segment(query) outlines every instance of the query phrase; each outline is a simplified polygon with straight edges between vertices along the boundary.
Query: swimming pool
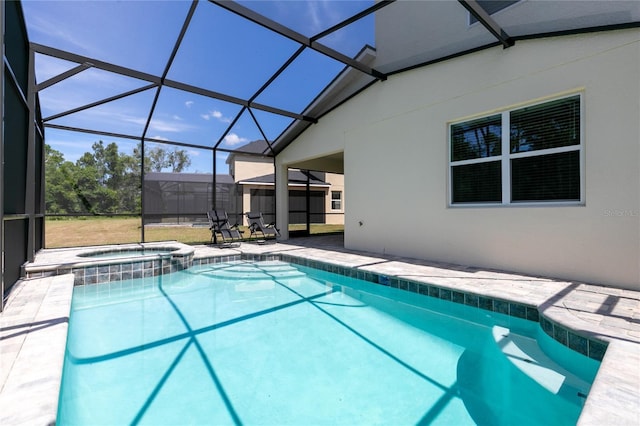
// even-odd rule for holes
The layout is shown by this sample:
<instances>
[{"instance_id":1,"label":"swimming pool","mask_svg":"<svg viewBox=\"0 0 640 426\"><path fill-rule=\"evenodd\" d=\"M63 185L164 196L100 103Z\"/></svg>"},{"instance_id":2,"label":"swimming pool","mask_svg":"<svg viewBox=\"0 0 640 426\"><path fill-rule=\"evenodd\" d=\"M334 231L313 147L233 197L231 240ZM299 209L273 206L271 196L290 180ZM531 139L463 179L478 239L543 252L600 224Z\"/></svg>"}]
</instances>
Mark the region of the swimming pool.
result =
<instances>
[{"instance_id":1,"label":"swimming pool","mask_svg":"<svg viewBox=\"0 0 640 426\"><path fill-rule=\"evenodd\" d=\"M175 273L141 279L75 287L58 415L58 424L543 424L575 424L599 363L558 344L541 331L540 324L276 260L268 262L242 262L197 266Z\"/></svg>"}]
</instances>

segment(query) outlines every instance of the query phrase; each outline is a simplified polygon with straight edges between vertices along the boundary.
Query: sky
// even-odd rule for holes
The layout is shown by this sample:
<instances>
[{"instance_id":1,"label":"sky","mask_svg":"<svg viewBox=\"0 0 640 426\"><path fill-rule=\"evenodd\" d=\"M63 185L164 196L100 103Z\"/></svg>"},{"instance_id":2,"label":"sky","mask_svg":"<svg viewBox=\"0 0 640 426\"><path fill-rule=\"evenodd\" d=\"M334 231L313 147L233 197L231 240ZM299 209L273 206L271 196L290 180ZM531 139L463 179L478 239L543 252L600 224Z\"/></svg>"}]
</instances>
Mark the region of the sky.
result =
<instances>
[{"instance_id":1,"label":"sky","mask_svg":"<svg viewBox=\"0 0 640 426\"><path fill-rule=\"evenodd\" d=\"M162 74L191 5L191 1L44 1L22 0L30 41L158 76ZM206 1L200 1L180 48L167 75L168 79L245 99L250 99L298 48L298 44ZM170 88L163 86L146 134L150 138L212 147L220 141L225 131L242 108L238 105ZM265 90L254 101L299 114L345 66L311 49L306 50ZM88 69L39 92L42 114L46 118L116 95L144 87L150 83L93 68ZM242 5L310 37L371 6L373 0L267 1L239 1ZM53 119L49 123L135 136L142 135L156 92L155 88L96 107ZM123 152L129 153L139 141L46 128L46 143L65 154L66 160L75 161L96 141L117 142ZM318 41L352 58L365 44L373 45L373 15ZM221 142L220 147L232 149L264 137L246 110ZM36 54L36 80L41 83L78 65L45 55ZM260 126L271 142L293 121L289 118L253 109ZM212 151L187 147L192 163L189 172L211 173L213 168ZM226 173L226 154L219 153L216 160L217 173Z\"/></svg>"}]
</instances>

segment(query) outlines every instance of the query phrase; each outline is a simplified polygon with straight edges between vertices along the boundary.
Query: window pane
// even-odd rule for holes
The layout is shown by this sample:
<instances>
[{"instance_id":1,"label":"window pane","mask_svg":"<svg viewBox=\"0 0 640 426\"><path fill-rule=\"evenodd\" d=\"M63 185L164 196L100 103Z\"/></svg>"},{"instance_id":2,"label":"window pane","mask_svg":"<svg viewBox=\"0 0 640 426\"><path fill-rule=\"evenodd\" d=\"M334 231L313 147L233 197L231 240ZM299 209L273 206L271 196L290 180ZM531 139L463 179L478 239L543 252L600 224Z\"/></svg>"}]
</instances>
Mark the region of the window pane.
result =
<instances>
[{"instance_id":1,"label":"window pane","mask_svg":"<svg viewBox=\"0 0 640 426\"><path fill-rule=\"evenodd\" d=\"M580 144L580 96L573 97L559 100L518 110L511 112L510 125L511 143L511 153L525 152Z\"/></svg>"},{"instance_id":2,"label":"window pane","mask_svg":"<svg viewBox=\"0 0 640 426\"><path fill-rule=\"evenodd\" d=\"M343 194L339 191L331 191L331 206L332 210L340 210L341 208L341 194Z\"/></svg>"},{"instance_id":3,"label":"window pane","mask_svg":"<svg viewBox=\"0 0 640 426\"><path fill-rule=\"evenodd\" d=\"M579 151L571 151L571 152L515 159L511 161L512 201L561 201L565 200L580 201L580 176Z\"/></svg>"},{"instance_id":4,"label":"window pane","mask_svg":"<svg viewBox=\"0 0 640 426\"><path fill-rule=\"evenodd\" d=\"M452 161L456 161L501 155L501 115L497 115L463 123L451 125Z\"/></svg>"},{"instance_id":5,"label":"window pane","mask_svg":"<svg viewBox=\"0 0 640 426\"><path fill-rule=\"evenodd\" d=\"M501 163L498 161L493 161L452 167L452 203L491 202L502 202Z\"/></svg>"}]
</instances>

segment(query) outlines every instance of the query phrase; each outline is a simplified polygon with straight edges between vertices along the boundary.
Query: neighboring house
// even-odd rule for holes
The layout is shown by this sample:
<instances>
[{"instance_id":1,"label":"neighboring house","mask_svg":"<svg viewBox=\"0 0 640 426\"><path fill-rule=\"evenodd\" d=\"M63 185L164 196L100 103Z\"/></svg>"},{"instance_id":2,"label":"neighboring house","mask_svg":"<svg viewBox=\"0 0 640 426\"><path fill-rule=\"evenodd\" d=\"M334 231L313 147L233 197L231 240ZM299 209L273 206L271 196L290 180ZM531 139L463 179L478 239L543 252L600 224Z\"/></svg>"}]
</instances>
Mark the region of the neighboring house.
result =
<instances>
[{"instance_id":1,"label":"neighboring house","mask_svg":"<svg viewBox=\"0 0 640 426\"><path fill-rule=\"evenodd\" d=\"M213 175L208 173L182 173L160 172L150 172L145 174L143 199L145 214L145 223L194 223L207 221L206 212L212 208L213 202ZM216 180L217 190L217 202L225 205L228 210L235 212L238 199L234 180L228 175L218 175ZM240 207L239 212L243 211Z\"/></svg>"},{"instance_id":2,"label":"neighboring house","mask_svg":"<svg viewBox=\"0 0 640 426\"><path fill-rule=\"evenodd\" d=\"M266 222L275 222L275 198L273 158L259 155L268 147L264 141L255 141L239 148L243 153L231 153L227 159L230 174L216 175L217 196L215 205L228 211L232 222L248 224L242 214L251 211L262 211ZM150 172L145 175L145 190L144 199L146 223L190 223L204 220L204 213L213 207L213 175L206 173L184 173ZM292 169L288 171L289 203L289 224L306 224L307 218L306 213L307 184L309 189L310 223L344 224L344 177L339 174Z\"/></svg>"},{"instance_id":3,"label":"neighboring house","mask_svg":"<svg viewBox=\"0 0 640 426\"><path fill-rule=\"evenodd\" d=\"M640 28L606 31L602 28L589 32L556 34L519 40L507 50L501 46L486 48L425 66L407 69L371 86L334 109L298 137L276 157L276 177L284 176L287 169L301 164L321 170L325 158L341 158L346 185L345 248L461 264L481 268L492 268L640 290ZM396 55L427 39L441 45L428 31L440 21L450 24L451 45L476 30L466 11L441 1L441 14L432 17L417 13L420 2L402 2L402 6L376 15L376 57L372 65L382 70L402 59ZM513 2L509 8L500 12L504 22L533 22L527 29L552 31L554 23L571 19L572 8L564 8L562 2L545 4L545 16L534 15L535 2ZM583 6L596 9L609 2L584 2ZM278 210L287 209L287 197L279 197ZM400 22L412 31L391 30ZM279 217L278 226L286 230L285 218ZM329 91L324 96L340 95Z\"/></svg>"},{"instance_id":4,"label":"neighboring house","mask_svg":"<svg viewBox=\"0 0 640 426\"><path fill-rule=\"evenodd\" d=\"M310 223L344 224L344 176L339 174L292 169L288 171L289 223L306 223L306 192L308 183L310 200ZM237 149L239 152L231 153L227 160L231 177L236 183L242 187L242 203L246 211L253 210L266 212L270 221L274 221L275 203L275 184L274 163L272 157L260 156L269 148L264 141L255 141Z\"/></svg>"}]
</instances>

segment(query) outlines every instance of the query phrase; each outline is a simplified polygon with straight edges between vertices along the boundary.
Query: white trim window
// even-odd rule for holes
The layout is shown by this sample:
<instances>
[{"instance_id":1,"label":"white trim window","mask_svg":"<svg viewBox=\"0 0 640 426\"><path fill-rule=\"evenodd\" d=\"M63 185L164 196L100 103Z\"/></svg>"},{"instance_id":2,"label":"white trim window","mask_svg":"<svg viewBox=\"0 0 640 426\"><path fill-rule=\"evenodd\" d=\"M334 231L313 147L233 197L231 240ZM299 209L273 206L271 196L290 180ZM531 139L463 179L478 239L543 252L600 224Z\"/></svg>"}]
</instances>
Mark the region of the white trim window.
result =
<instances>
[{"instance_id":1,"label":"white trim window","mask_svg":"<svg viewBox=\"0 0 640 426\"><path fill-rule=\"evenodd\" d=\"M584 199L583 171L582 98L579 94L514 109L472 120L449 124L449 173L450 205L488 204L553 203L581 204Z\"/></svg>"},{"instance_id":2,"label":"white trim window","mask_svg":"<svg viewBox=\"0 0 640 426\"><path fill-rule=\"evenodd\" d=\"M331 191L331 209L335 211L337 210L341 210L342 208L342 191Z\"/></svg>"}]
</instances>

